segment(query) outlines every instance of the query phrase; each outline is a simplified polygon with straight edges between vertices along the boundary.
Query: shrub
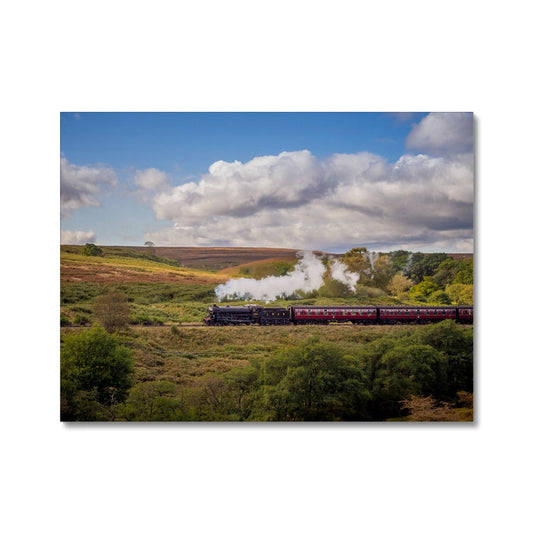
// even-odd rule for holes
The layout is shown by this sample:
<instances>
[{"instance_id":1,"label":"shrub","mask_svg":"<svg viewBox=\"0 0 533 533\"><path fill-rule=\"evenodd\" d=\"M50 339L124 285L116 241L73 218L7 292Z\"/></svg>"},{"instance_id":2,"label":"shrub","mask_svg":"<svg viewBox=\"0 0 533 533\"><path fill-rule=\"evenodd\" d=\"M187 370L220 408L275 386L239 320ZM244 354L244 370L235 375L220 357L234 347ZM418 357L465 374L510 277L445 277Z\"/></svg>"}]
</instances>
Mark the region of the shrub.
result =
<instances>
[{"instance_id":1,"label":"shrub","mask_svg":"<svg viewBox=\"0 0 533 533\"><path fill-rule=\"evenodd\" d=\"M93 311L98 320L105 329L110 333L117 331L126 327L129 318L130 310L126 297L122 294L117 292L110 292L98 297L93 305Z\"/></svg>"},{"instance_id":2,"label":"shrub","mask_svg":"<svg viewBox=\"0 0 533 533\"><path fill-rule=\"evenodd\" d=\"M117 338L97 326L81 333L68 335L65 339L61 352L61 366L62 420L80 420L95 419L95 408L99 406L93 403L109 406L123 400L132 384L131 375L133 371L133 361L131 352L119 344ZM86 407L92 405L90 412L86 413L80 412L81 404Z\"/></svg>"},{"instance_id":3,"label":"shrub","mask_svg":"<svg viewBox=\"0 0 533 533\"><path fill-rule=\"evenodd\" d=\"M82 255L91 256L102 256L103 252L102 248L99 247L94 244L90 243L86 243L83 249L82 250Z\"/></svg>"},{"instance_id":4,"label":"shrub","mask_svg":"<svg viewBox=\"0 0 533 533\"><path fill-rule=\"evenodd\" d=\"M387 288L394 296L398 296L405 292L407 292L414 283L405 276L401 274L395 274L392 279L388 284Z\"/></svg>"},{"instance_id":5,"label":"shrub","mask_svg":"<svg viewBox=\"0 0 533 533\"><path fill-rule=\"evenodd\" d=\"M89 324L90 322L90 320L88 316L84 314L77 314L74 319L74 324L77 325L83 326Z\"/></svg>"},{"instance_id":6,"label":"shrub","mask_svg":"<svg viewBox=\"0 0 533 533\"><path fill-rule=\"evenodd\" d=\"M459 305L473 305L473 285L457 284L453 284L446 287L446 292L450 297L454 304Z\"/></svg>"},{"instance_id":7,"label":"shrub","mask_svg":"<svg viewBox=\"0 0 533 533\"><path fill-rule=\"evenodd\" d=\"M60 300L62 305L67 304L71 304L88 301L103 293L103 288L99 284L90 282L70 282L68 283L61 283L60 294Z\"/></svg>"},{"instance_id":8,"label":"shrub","mask_svg":"<svg viewBox=\"0 0 533 533\"><path fill-rule=\"evenodd\" d=\"M406 409L409 413L407 420L412 421L429 422L433 421L438 422L446 421L451 422L456 422L460 420L459 416L451 407L447 402L439 402L431 396L421 397L412 396L408 399L405 399L400 402L402 409Z\"/></svg>"},{"instance_id":9,"label":"shrub","mask_svg":"<svg viewBox=\"0 0 533 533\"><path fill-rule=\"evenodd\" d=\"M449 305L452 303L450 298L448 294L444 291L435 291L431 296L432 301L433 301L439 304L445 305Z\"/></svg>"},{"instance_id":10,"label":"shrub","mask_svg":"<svg viewBox=\"0 0 533 533\"><path fill-rule=\"evenodd\" d=\"M362 285L358 285L356 289L356 294L361 297L376 298L386 296L386 293L382 289L375 287L370 287Z\"/></svg>"}]
</instances>

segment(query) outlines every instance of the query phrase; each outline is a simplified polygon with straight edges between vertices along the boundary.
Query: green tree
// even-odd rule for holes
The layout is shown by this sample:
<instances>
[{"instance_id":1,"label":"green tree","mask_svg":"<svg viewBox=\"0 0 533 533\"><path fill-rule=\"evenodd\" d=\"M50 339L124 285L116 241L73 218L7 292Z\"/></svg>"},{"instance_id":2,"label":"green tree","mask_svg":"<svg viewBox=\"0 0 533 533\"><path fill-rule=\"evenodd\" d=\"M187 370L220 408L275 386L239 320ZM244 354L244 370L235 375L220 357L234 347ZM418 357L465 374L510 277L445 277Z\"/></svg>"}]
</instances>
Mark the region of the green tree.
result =
<instances>
[{"instance_id":1,"label":"green tree","mask_svg":"<svg viewBox=\"0 0 533 533\"><path fill-rule=\"evenodd\" d=\"M410 265L408 275L415 283L420 283L425 277L432 276L437 270L440 264L448 258L447 253L434 253L425 255L418 253L412 256Z\"/></svg>"},{"instance_id":2,"label":"green tree","mask_svg":"<svg viewBox=\"0 0 533 533\"><path fill-rule=\"evenodd\" d=\"M425 277L423 281L414 286L410 288L409 293L412 298L416 300L422 301L426 301L429 296L435 291L439 289L438 285L433 281L431 277Z\"/></svg>"},{"instance_id":3,"label":"green tree","mask_svg":"<svg viewBox=\"0 0 533 533\"><path fill-rule=\"evenodd\" d=\"M132 384L133 361L131 351L120 345L116 337L98 327L94 327L89 330L67 336L64 342L61 352L61 366L62 420L86 420L95 418L86 418L95 416L101 406L111 406L124 400L127 392Z\"/></svg>"},{"instance_id":4,"label":"green tree","mask_svg":"<svg viewBox=\"0 0 533 533\"><path fill-rule=\"evenodd\" d=\"M413 254L411 252L403 250L398 250L390 253L389 258L391 259L392 265L396 273L397 272L403 272L407 266L409 261L409 257Z\"/></svg>"},{"instance_id":5,"label":"green tree","mask_svg":"<svg viewBox=\"0 0 533 533\"><path fill-rule=\"evenodd\" d=\"M454 305L473 305L474 292L473 291L473 285L469 284L469 285L454 283L446 287L446 293L448 294Z\"/></svg>"},{"instance_id":6,"label":"green tree","mask_svg":"<svg viewBox=\"0 0 533 533\"><path fill-rule=\"evenodd\" d=\"M403 272L408 278L412 280L416 283L422 281L423 277L423 266L419 263L424 259L424 255L420 252L416 252L409 256Z\"/></svg>"},{"instance_id":7,"label":"green tree","mask_svg":"<svg viewBox=\"0 0 533 533\"><path fill-rule=\"evenodd\" d=\"M151 241L147 241L143 244L148 247L149 251L149 252L153 257L155 254L154 247L154 243Z\"/></svg>"},{"instance_id":8,"label":"green tree","mask_svg":"<svg viewBox=\"0 0 533 533\"><path fill-rule=\"evenodd\" d=\"M372 397L369 408L375 419L384 419L399 415L399 401L412 395L442 394L446 391L447 361L446 356L429 345L418 345L398 342L381 354L377 353L378 357L371 365L372 370L370 384Z\"/></svg>"},{"instance_id":9,"label":"green tree","mask_svg":"<svg viewBox=\"0 0 533 533\"><path fill-rule=\"evenodd\" d=\"M184 419L183 407L180 398L180 389L176 384L171 382L162 380L163 381L149 381L136 384L130 391L128 397L120 411L121 416L129 421L176 421Z\"/></svg>"},{"instance_id":10,"label":"green tree","mask_svg":"<svg viewBox=\"0 0 533 533\"><path fill-rule=\"evenodd\" d=\"M280 351L265 361L263 368L261 395L264 408L269 412L269 416L275 420L338 420L359 419L364 416L364 403L366 399L364 388L364 380L362 372L354 358L347 356L343 356L338 346L328 343L320 343L314 338L298 346Z\"/></svg>"},{"instance_id":11,"label":"green tree","mask_svg":"<svg viewBox=\"0 0 533 533\"><path fill-rule=\"evenodd\" d=\"M473 260L471 259L460 263L460 267L458 272L453 281L453 283L464 284L473 284L474 280L473 279L474 274L473 267Z\"/></svg>"},{"instance_id":12,"label":"green tree","mask_svg":"<svg viewBox=\"0 0 533 533\"><path fill-rule=\"evenodd\" d=\"M130 314L130 307L126 297L122 294L117 292L108 292L96 298L93 305L93 312L101 325L105 328L107 332L112 333L117 331L126 327L128 323Z\"/></svg>"},{"instance_id":13,"label":"green tree","mask_svg":"<svg viewBox=\"0 0 533 533\"><path fill-rule=\"evenodd\" d=\"M257 364L253 363L247 366L234 368L224 374L224 378L228 388L234 399L234 404L240 420L244 420L248 418L252 412L254 400L253 393L256 387L259 375L259 369Z\"/></svg>"},{"instance_id":14,"label":"green tree","mask_svg":"<svg viewBox=\"0 0 533 533\"><path fill-rule=\"evenodd\" d=\"M447 258L439 264L438 268L433 276L434 281L441 287L444 288L453 281L458 272L460 268L459 262L451 258Z\"/></svg>"},{"instance_id":15,"label":"green tree","mask_svg":"<svg viewBox=\"0 0 533 533\"><path fill-rule=\"evenodd\" d=\"M374 270L372 275L374 286L386 291L389 284L395 275L395 271L391 259L386 255L381 255L374 261Z\"/></svg>"},{"instance_id":16,"label":"green tree","mask_svg":"<svg viewBox=\"0 0 533 533\"><path fill-rule=\"evenodd\" d=\"M436 291L431 294L431 300L436 303L438 304L445 305L449 305L452 303L450 298L448 294L444 291L442 290L438 290L440 291Z\"/></svg>"},{"instance_id":17,"label":"green tree","mask_svg":"<svg viewBox=\"0 0 533 533\"><path fill-rule=\"evenodd\" d=\"M429 345L445 355L448 361L447 392L447 396L452 396L458 391L462 390L472 392L473 390L473 328L464 328L460 326L452 320L446 320L441 322L417 329L413 333L412 340L417 343Z\"/></svg>"},{"instance_id":18,"label":"green tree","mask_svg":"<svg viewBox=\"0 0 533 533\"><path fill-rule=\"evenodd\" d=\"M361 273L365 272L369 272L371 268L371 264L368 255L368 250L364 247L359 247L357 248L353 248L346 253L343 259L343 261L349 270L353 272Z\"/></svg>"},{"instance_id":19,"label":"green tree","mask_svg":"<svg viewBox=\"0 0 533 533\"><path fill-rule=\"evenodd\" d=\"M83 255L90 256L102 256L103 252L102 248L99 247L92 243L86 243L81 252Z\"/></svg>"},{"instance_id":20,"label":"green tree","mask_svg":"<svg viewBox=\"0 0 533 533\"><path fill-rule=\"evenodd\" d=\"M389 283L387 287L388 291L395 296L399 296L404 293L408 291L413 284L414 283L405 276L401 274L395 274Z\"/></svg>"}]
</instances>

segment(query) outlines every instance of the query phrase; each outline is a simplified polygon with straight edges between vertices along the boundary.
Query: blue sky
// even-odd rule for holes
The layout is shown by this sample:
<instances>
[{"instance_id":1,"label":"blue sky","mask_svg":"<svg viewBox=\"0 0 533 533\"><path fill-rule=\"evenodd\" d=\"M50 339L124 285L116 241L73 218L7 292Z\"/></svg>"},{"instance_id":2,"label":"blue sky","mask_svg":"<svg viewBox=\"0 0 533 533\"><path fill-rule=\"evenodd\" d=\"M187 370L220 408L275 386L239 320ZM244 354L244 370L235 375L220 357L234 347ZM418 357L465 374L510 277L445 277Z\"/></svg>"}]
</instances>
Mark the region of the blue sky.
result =
<instances>
[{"instance_id":1,"label":"blue sky","mask_svg":"<svg viewBox=\"0 0 533 533\"><path fill-rule=\"evenodd\" d=\"M147 239L160 246L266 246L343 251L354 246L365 246L373 250L407 249L427 251L473 251L473 126L471 113L105 113L61 112L61 242L68 243L94 242L104 245L143 245Z\"/></svg>"}]
</instances>

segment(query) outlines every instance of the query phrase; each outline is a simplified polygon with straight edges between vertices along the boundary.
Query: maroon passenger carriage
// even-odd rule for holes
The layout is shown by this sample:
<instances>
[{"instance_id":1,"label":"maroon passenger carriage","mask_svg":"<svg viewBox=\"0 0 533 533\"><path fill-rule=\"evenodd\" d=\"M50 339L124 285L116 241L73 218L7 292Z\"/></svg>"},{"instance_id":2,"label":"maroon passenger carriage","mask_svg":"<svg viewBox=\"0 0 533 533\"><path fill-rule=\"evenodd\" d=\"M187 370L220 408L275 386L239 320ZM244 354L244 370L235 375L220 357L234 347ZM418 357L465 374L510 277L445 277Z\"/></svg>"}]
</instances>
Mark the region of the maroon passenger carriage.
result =
<instances>
[{"instance_id":1,"label":"maroon passenger carriage","mask_svg":"<svg viewBox=\"0 0 533 533\"><path fill-rule=\"evenodd\" d=\"M378 314L376 306L360 306L356 307L338 306L289 306L291 322L295 324L326 324L331 321L339 323L346 322L351 322L355 324L364 324L377 323Z\"/></svg>"},{"instance_id":2,"label":"maroon passenger carriage","mask_svg":"<svg viewBox=\"0 0 533 533\"><path fill-rule=\"evenodd\" d=\"M257 305L233 306L221 306L213 305L209 310L209 316L204 319L206 325L256 325L323 324L335 323L370 324L428 324L448 319L467 324L473 324L473 306L467 306L326 306L306 306L294 305L287 308L277 307L269 308Z\"/></svg>"}]
</instances>

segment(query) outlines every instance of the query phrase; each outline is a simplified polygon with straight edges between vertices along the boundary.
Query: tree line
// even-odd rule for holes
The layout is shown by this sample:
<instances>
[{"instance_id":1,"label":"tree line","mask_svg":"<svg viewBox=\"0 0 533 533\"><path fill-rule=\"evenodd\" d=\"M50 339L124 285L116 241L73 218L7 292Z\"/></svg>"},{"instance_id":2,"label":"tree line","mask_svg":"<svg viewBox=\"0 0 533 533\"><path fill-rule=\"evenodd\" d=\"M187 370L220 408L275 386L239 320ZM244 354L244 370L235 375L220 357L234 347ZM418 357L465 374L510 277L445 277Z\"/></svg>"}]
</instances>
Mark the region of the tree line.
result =
<instances>
[{"instance_id":1,"label":"tree line","mask_svg":"<svg viewBox=\"0 0 533 533\"><path fill-rule=\"evenodd\" d=\"M473 305L473 278L474 274L473 259L455 260L444 253L423 254L400 250L388 253L373 253L362 247L350 249L342 259L348 270L359 275L356 290L357 295L374 299L391 296L405 303L413 303L449 305ZM324 286L318 291L318 296L344 298L351 298L353 294L347 286L334 279L328 269L326 273Z\"/></svg>"}]
</instances>

